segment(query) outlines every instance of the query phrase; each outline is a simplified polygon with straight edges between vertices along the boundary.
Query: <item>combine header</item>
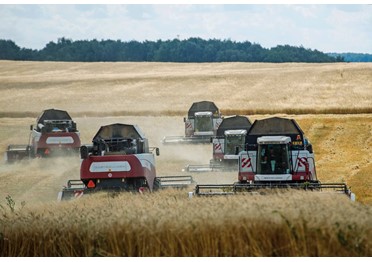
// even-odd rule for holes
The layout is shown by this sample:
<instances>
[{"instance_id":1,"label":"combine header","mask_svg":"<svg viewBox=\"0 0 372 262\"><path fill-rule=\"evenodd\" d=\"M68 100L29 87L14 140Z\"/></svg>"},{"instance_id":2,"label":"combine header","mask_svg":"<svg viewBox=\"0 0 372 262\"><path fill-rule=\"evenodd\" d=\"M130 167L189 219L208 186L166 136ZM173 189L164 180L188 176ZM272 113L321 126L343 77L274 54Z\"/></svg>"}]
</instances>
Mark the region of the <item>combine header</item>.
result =
<instances>
[{"instance_id":1,"label":"combine header","mask_svg":"<svg viewBox=\"0 0 372 262\"><path fill-rule=\"evenodd\" d=\"M152 191L159 189L171 187L180 188L189 186L193 183L192 176L177 176L157 177L156 175L154 151L159 155L159 148L149 148L147 139L141 131L136 125L130 125L117 123L105 126L102 126L94 137L91 145L83 145L80 150L82 161L80 171L80 180L72 180L68 181L67 185L58 196L59 201L78 197L84 194L100 191L131 191L135 192Z\"/></svg>"},{"instance_id":2,"label":"combine header","mask_svg":"<svg viewBox=\"0 0 372 262\"><path fill-rule=\"evenodd\" d=\"M275 189L290 188L321 191L330 191L343 193L348 195L353 199L353 195L345 183L321 183L317 178L314 156L312 146L298 125L295 120L276 117L255 121L249 130L246 137L246 146L245 150L239 153L239 160L238 181L232 185L197 185L195 189L195 195L219 195L234 194L242 192L251 192L263 189Z\"/></svg>"},{"instance_id":3,"label":"combine header","mask_svg":"<svg viewBox=\"0 0 372 262\"><path fill-rule=\"evenodd\" d=\"M188 112L188 116L184 118L185 128L185 136L167 136L163 138L162 142L163 144L180 143L210 143L211 137L215 136L217 130L219 126L222 121L222 118L218 108L213 102L207 101L194 102Z\"/></svg>"},{"instance_id":4,"label":"combine header","mask_svg":"<svg viewBox=\"0 0 372 262\"><path fill-rule=\"evenodd\" d=\"M80 134L75 123L66 111L53 109L49 109L42 112L42 113L38 118L35 128L32 124L30 127L30 132L29 141L27 145L9 145L6 152L5 157L7 162L10 163L26 158L45 157L56 155L62 155L70 153L78 153L81 144L80 139Z\"/></svg>"},{"instance_id":5,"label":"combine header","mask_svg":"<svg viewBox=\"0 0 372 262\"><path fill-rule=\"evenodd\" d=\"M211 159L209 164L201 165L187 165L184 169L184 171L191 172L232 171L238 171L238 152L244 150L245 146L245 140L247 133L251 126L251 122L247 117L241 116L231 116L233 117L224 118L221 123L217 130L217 135L211 139L213 143L213 159Z\"/></svg>"}]
</instances>

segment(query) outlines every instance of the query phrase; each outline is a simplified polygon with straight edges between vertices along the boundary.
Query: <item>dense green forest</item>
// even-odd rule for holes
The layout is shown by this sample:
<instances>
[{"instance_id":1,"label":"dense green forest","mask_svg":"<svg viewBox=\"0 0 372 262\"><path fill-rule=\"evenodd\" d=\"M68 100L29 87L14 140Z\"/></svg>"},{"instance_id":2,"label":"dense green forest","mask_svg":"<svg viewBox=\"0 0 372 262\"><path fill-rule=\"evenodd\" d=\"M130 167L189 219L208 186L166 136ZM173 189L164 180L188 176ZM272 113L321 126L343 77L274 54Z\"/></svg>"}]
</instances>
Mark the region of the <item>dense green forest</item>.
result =
<instances>
[{"instance_id":1,"label":"dense green forest","mask_svg":"<svg viewBox=\"0 0 372 262\"><path fill-rule=\"evenodd\" d=\"M74 61L87 62L110 61L143 61L166 62L273 62L277 63L286 62L344 62L343 57L339 56L331 56L316 50L307 49L302 46L298 47L286 45L279 45L270 49L264 48L259 44L247 41L243 42L238 42L227 40L192 38L185 40L174 39L170 40L146 41L142 42L136 41L123 42L119 40L83 40L73 41L64 37L55 42L49 42L42 50L34 50L25 48L21 48L14 42L10 40L0 40L0 59L5 60L55 61Z\"/></svg>"}]
</instances>

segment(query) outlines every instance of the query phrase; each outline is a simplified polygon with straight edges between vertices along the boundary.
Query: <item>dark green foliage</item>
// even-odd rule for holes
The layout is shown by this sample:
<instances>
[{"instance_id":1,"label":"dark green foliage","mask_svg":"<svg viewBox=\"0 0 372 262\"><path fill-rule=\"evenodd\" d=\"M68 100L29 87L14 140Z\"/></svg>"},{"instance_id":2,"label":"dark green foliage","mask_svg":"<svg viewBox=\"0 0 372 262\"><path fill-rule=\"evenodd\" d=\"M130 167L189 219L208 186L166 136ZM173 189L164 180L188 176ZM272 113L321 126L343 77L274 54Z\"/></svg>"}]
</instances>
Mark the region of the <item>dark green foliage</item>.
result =
<instances>
[{"instance_id":1,"label":"dark green foliage","mask_svg":"<svg viewBox=\"0 0 372 262\"><path fill-rule=\"evenodd\" d=\"M19 55L20 49L13 41L9 40L1 40L0 43L0 59L4 60L9 59L17 59Z\"/></svg>"},{"instance_id":2,"label":"dark green foliage","mask_svg":"<svg viewBox=\"0 0 372 262\"><path fill-rule=\"evenodd\" d=\"M343 62L329 56L328 55L316 50L305 49L305 48L301 46L299 47L295 47L287 45L281 46L283 45L278 45L278 46L270 49L269 55L265 58L264 62Z\"/></svg>"},{"instance_id":3,"label":"dark green foliage","mask_svg":"<svg viewBox=\"0 0 372 262\"><path fill-rule=\"evenodd\" d=\"M252 43L248 41L242 42L238 42L227 40L192 38L185 40L176 39L138 42L134 40L127 42L108 40L82 40L74 41L62 37L56 42L49 42L42 50L35 50L20 48L12 40L0 40L0 59L15 60L46 61L66 61L97 62L106 61L110 62L121 61L137 61L172 62L273 62L277 63L286 62L343 62L343 57L334 57L316 50L306 49L303 46L297 47L287 45L283 46L279 45L271 49L267 49L256 43Z\"/></svg>"}]
</instances>

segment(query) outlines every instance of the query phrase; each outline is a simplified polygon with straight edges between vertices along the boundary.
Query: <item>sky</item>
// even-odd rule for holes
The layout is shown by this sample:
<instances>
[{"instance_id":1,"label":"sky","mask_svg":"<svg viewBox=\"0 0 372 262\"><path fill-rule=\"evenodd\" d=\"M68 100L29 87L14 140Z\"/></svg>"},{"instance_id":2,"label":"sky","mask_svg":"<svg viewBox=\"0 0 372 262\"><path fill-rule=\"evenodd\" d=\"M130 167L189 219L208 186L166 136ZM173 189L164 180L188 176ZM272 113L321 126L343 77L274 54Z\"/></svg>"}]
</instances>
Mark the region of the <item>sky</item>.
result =
<instances>
[{"instance_id":1,"label":"sky","mask_svg":"<svg viewBox=\"0 0 372 262\"><path fill-rule=\"evenodd\" d=\"M269 1L259 1L270 4L258 4L250 2L246 4L221 4L217 1L213 2L201 1L202 4L181 4L172 4L160 2L153 4L137 1L144 4L118 4L114 1L104 1L110 4L61 4L67 1L53 2L58 4L49 4L44 1L38 1L34 4L26 4L21 2L16 5L1 1L0 8L0 39L12 40L20 47L41 50L49 41L57 42L58 38L64 37L73 40L104 40L108 39L126 41L165 40L177 38L181 40L193 37L199 37L205 39L229 39L233 41L257 43L266 48L284 45L300 46L325 52L337 52L372 53L372 5L364 1L353 1L357 4L321 4L316 1L310 1L317 4L301 4L301 1L291 1L284 4L274 4Z\"/></svg>"}]
</instances>

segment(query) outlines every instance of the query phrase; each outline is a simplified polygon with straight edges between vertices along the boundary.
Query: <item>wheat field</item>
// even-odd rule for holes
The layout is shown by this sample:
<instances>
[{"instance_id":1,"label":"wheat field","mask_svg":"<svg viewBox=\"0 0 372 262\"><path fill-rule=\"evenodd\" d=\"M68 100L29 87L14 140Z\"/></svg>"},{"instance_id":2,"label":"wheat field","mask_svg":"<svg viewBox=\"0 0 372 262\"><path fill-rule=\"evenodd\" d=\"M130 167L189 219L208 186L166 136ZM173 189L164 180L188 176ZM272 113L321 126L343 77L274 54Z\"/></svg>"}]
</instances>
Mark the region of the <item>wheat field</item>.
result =
<instances>
[{"instance_id":1,"label":"wheat field","mask_svg":"<svg viewBox=\"0 0 372 262\"><path fill-rule=\"evenodd\" d=\"M183 115L194 101L207 100L214 101L219 108L230 114L237 112L253 114L298 113L318 113L371 113L372 65L368 63L312 64L285 63L281 64L259 63L204 63L198 64L164 63L85 63L47 62L20 62L0 61L0 77L1 81L0 96L1 113L5 116L33 116L46 107L63 108L77 116L136 115Z\"/></svg>"},{"instance_id":2,"label":"wheat field","mask_svg":"<svg viewBox=\"0 0 372 262\"><path fill-rule=\"evenodd\" d=\"M165 190L160 192L144 195L125 193L118 195L97 194L82 198L78 201L30 207L25 206L12 213L2 214L2 240L0 237L0 256L140 256L145 257L223 256L324 256L328 257L345 256L372 256L371 247L372 227L370 223L371 207L353 203L344 197L338 199L329 194L313 193L311 198L304 192L271 193L255 195L242 195L234 197L198 198L186 199L184 191Z\"/></svg>"},{"instance_id":3,"label":"wheat field","mask_svg":"<svg viewBox=\"0 0 372 262\"><path fill-rule=\"evenodd\" d=\"M346 182L357 196L357 202L352 203L344 196L298 192L268 192L263 194L216 198L188 198L187 194L192 188L181 191L168 190L147 195L125 194L117 196L102 194L64 203L56 202L57 194L69 179L79 179L80 160L76 157L28 160L10 165L0 163L0 256L230 256L371 256L372 233L369 221L372 210L372 150L372 65L367 63L313 64L218 63L212 64L142 63L76 63L0 61L0 153L4 153L8 144L24 144L28 142L29 128L41 111L48 108L66 109L76 122L81 133L82 143L89 143L100 126L112 123L124 123L137 124L149 138L150 146L160 147L160 156L156 157L157 176L182 175L181 169L188 164L206 164L212 156L211 145L163 146L160 141L165 135L184 135L183 117L193 102L204 100L214 101L224 115L242 114L248 116L252 121L272 116L281 116L295 119L313 144L318 178L323 182ZM237 179L236 172L193 174L196 183L234 183Z\"/></svg>"}]
</instances>

